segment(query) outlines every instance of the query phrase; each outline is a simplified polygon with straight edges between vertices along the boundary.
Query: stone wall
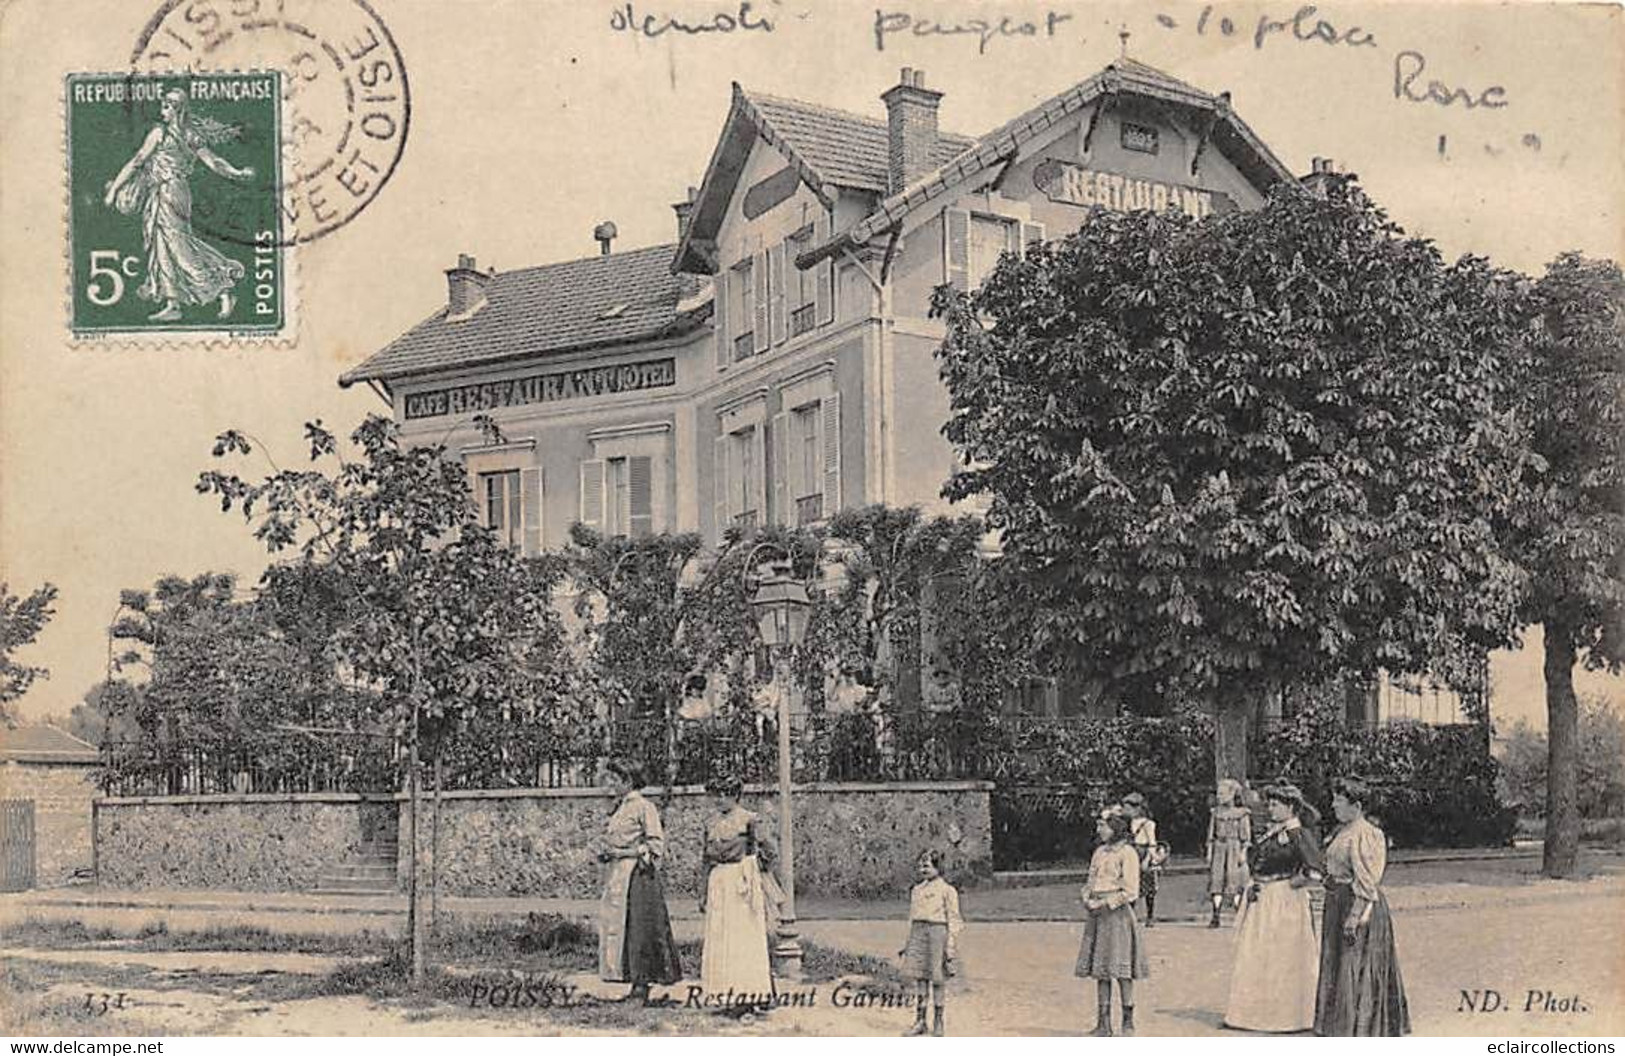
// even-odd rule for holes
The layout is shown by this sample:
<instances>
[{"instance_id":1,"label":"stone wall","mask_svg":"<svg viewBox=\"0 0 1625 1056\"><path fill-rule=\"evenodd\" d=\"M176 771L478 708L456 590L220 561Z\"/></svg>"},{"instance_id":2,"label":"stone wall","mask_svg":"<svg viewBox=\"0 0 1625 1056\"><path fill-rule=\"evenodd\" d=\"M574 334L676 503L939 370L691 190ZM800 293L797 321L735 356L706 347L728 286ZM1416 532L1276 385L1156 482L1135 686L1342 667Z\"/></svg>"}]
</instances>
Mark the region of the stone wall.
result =
<instances>
[{"instance_id":1,"label":"stone wall","mask_svg":"<svg viewBox=\"0 0 1625 1056\"><path fill-rule=\"evenodd\" d=\"M98 884L119 888L209 888L251 891L298 891L316 888L319 876L360 853L384 812L392 819L397 808L394 797L333 794L295 795L248 795L108 798L97 801L95 820Z\"/></svg>"},{"instance_id":2,"label":"stone wall","mask_svg":"<svg viewBox=\"0 0 1625 1056\"><path fill-rule=\"evenodd\" d=\"M85 762L41 762L10 760L0 763L0 798L33 801L34 807L36 885L42 887L58 885L70 879L76 871L93 869L92 804L96 795L95 759Z\"/></svg>"},{"instance_id":3,"label":"stone wall","mask_svg":"<svg viewBox=\"0 0 1625 1056\"><path fill-rule=\"evenodd\" d=\"M361 796L229 796L103 800L98 811L97 836L101 883L118 887L218 887L248 890L304 890L313 887L319 874L358 852L362 841ZM897 896L913 883L915 857L926 846L943 850L948 873L957 883L970 884L992 874L990 783L798 785L795 798L797 893L818 896ZM604 790L571 789L450 792L442 799L439 832L442 893L453 896L594 897L599 891L601 868L595 857L598 837L614 804ZM704 820L714 808L698 789L678 789L662 807L668 842L667 884L673 894L696 894ZM777 796L747 787L746 804L777 829ZM432 836L428 799L418 841L426 857ZM401 802L399 846L407 850L410 814ZM403 888L407 858L401 854Z\"/></svg>"}]
</instances>

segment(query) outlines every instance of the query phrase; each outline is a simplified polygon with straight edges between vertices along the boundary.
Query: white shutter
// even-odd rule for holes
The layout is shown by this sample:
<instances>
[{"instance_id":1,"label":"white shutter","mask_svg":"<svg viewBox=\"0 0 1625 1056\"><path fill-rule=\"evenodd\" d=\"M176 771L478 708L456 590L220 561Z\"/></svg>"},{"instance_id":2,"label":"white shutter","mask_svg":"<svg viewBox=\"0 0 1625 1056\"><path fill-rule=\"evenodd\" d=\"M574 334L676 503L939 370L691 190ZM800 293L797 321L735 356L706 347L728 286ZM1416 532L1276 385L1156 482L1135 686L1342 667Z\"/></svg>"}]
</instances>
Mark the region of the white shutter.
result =
<instances>
[{"instance_id":1,"label":"white shutter","mask_svg":"<svg viewBox=\"0 0 1625 1056\"><path fill-rule=\"evenodd\" d=\"M728 318L729 306L729 272L725 269L719 269L713 280L713 319L715 339L715 359L717 370L726 369L731 361L731 350Z\"/></svg>"},{"instance_id":2,"label":"white shutter","mask_svg":"<svg viewBox=\"0 0 1625 1056\"><path fill-rule=\"evenodd\" d=\"M535 556L541 553L543 545L542 526L542 493L541 466L521 469L523 533L523 553L527 556Z\"/></svg>"},{"instance_id":3,"label":"white shutter","mask_svg":"<svg viewBox=\"0 0 1625 1056\"><path fill-rule=\"evenodd\" d=\"M1045 228L1043 224L1032 222L1022 223L1020 232L1021 244L1019 255L1025 257L1028 248L1037 243L1042 243L1045 239Z\"/></svg>"},{"instance_id":4,"label":"white shutter","mask_svg":"<svg viewBox=\"0 0 1625 1056\"><path fill-rule=\"evenodd\" d=\"M815 319L818 326L832 321L835 315L834 274L835 262L832 255L814 265L815 277ZM830 221L825 213L820 212L815 218L813 242L814 246L822 246L830 237Z\"/></svg>"},{"instance_id":5,"label":"white shutter","mask_svg":"<svg viewBox=\"0 0 1625 1056\"><path fill-rule=\"evenodd\" d=\"M755 446L755 471L752 479L748 484L757 514L758 524L766 525L768 512L766 489L767 463L769 455L766 432L766 421L757 424L753 430L752 442Z\"/></svg>"},{"instance_id":6,"label":"white shutter","mask_svg":"<svg viewBox=\"0 0 1625 1056\"><path fill-rule=\"evenodd\" d=\"M968 211L951 209L943 212L944 244L944 282L960 290L968 290L970 215Z\"/></svg>"},{"instance_id":7,"label":"white shutter","mask_svg":"<svg viewBox=\"0 0 1625 1056\"><path fill-rule=\"evenodd\" d=\"M786 282L786 245L782 242L772 247L769 253L770 266L769 271L770 325L773 345L783 344L788 333Z\"/></svg>"},{"instance_id":8,"label":"white shutter","mask_svg":"<svg viewBox=\"0 0 1625 1056\"><path fill-rule=\"evenodd\" d=\"M764 250L754 255L752 271L755 290L753 350L757 353L765 352L771 343L771 318L769 268L769 256Z\"/></svg>"},{"instance_id":9,"label":"white shutter","mask_svg":"<svg viewBox=\"0 0 1625 1056\"><path fill-rule=\"evenodd\" d=\"M628 505L626 524L629 529L628 534L634 538L652 535L654 526L653 510L652 457L645 456L632 456L627 459L628 485L627 489Z\"/></svg>"},{"instance_id":10,"label":"white shutter","mask_svg":"<svg viewBox=\"0 0 1625 1056\"><path fill-rule=\"evenodd\" d=\"M714 489L714 517L717 543L721 543L730 520L731 513L729 489L728 455L729 435L723 434L715 438L713 471Z\"/></svg>"},{"instance_id":11,"label":"white shutter","mask_svg":"<svg viewBox=\"0 0 1625 1056\"><path fill-rule=\"evenodd\" d=\"M840 395L833 394L823 398L820 405L824 471L822 507L824 519L832 518L841 505L840 412Z\"/></svg>"},{"instance_id":12,"label":"white shutter","mask_svg":"<svg viewBox=\"0 0 1625 1056\"><path fill-rule=\"evenodd\" d=\"M602 531L604 520L605 478L605 464L601 459L584 460L580 466L580 502L579 519L582 524L596 531Z\"/></svg>"},{"instance_id":13,"label":"white shutter","mask_svg":"<svg viewBox=\"0 0 1625 1056\"><path fill-rule=\"evenodd\" d=\"M793 527L795 521L791 508L795 496L790 492L788 471L788 425L792 415L786 412L780 412L773 417L771 442L773 453L772 471L773 477L773 520L779 524Z\"/></svg>"}]
</instances>

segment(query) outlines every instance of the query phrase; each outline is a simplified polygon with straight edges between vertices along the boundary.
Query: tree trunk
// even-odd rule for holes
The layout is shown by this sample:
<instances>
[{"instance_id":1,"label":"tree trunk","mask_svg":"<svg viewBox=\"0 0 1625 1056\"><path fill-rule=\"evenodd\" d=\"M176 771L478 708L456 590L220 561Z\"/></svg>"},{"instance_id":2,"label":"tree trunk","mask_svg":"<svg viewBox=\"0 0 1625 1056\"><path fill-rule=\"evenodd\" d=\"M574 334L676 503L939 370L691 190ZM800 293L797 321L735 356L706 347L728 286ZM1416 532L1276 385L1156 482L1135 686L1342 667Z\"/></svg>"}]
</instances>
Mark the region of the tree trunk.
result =
<instances>
[{"instance_id":1,"label":"tree trunk","mask_svg":"<svg viewBox=\"0 0 1625 1056\"><path fill-rule=\"evenodd\" d=\"M440 837L443 777L443 758L438 737L435 744L433 809L431 831L430 896L428 930L431 934L437 933L439 895L440 891L439 872Z\"/></svg>"},{"instance_id":2,"label":"tree trunk","mask_svg":"<svg viewBox=\"0 0 1625 1056\"><path fill-rule=\"evenodd\" d=\"M1572 632L1560 624L1546 623L1544 630L1544 673L1548 714L1548 758L1546 824L1542 870L1548 877L1565 878L1573 875L1577 864L1579 837L1579 822L1577 796L1578 774L1578 711L1573 679L1576 652Z\"/></svg>"},{"instance_id":3,"label":"tree trunk","mask_svg":"<svg viewBox=\"0 0 1625 1056\"><path fill-rule=\"evenodd\" d=\"M1215 730L1214 752L1215 760L1215 780L1226 778L1245 780L1247 776L1247 761L1250 703L1244 700L1220 697L1214 710Z\"/></svg>"},{"instance_id":4,"label":"tree trunk","mask_svg":"<svg viewBox=\"0 0 1625 1056\"><path fill-rule=\"evenodd\" d=\"M410 726L408 770L409 832L408 937L410 957L410 978L414 987L421 985L426 975L425 951L426 943L426 921L420 899L424 885L420 883L422 868L422 857L419 844L421 805L421 772L419 741L418 707L415 698L410 702L413 712Z\"/></svg>"}]
</instances>

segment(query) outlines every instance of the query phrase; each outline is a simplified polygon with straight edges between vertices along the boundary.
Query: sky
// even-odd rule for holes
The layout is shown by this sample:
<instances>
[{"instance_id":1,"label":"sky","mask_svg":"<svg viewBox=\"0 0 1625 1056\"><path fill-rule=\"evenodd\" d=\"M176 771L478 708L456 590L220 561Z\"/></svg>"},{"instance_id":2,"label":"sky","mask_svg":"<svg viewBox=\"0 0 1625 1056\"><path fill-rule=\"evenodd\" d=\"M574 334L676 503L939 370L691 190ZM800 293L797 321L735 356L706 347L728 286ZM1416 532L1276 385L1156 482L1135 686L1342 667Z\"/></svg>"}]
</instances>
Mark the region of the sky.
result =
<instances>
[{"instance_id":1,"label":"sky","mask_svg":"<svg viewBox=\"0 0 1625 1056\"><path fill-rule=\"evenodd\" d=\"M1625 234L1620 175L1625 169L1625 41L1619 7L1524 3L1328 4L1294 25L1297 3L1208 5L1145 0L1131 4L756 0L746 20L773 28L648 37L671 17L693 24L740 11L738 0L662 0L638 4L533 0L371 0L397 45L410 82L410 130L391 180L350 222L296 249L297 336L276 347L137 347L126 343L74 344L65 328L68 279L64 183L63 76L128 68L135 43L158 5L141 0L13 0L0 9L0 117L6 130L0 184L0 568L15 593L49 580L62 590L55 620L21 658L52 670L19 704L25 718L64 715L105 672L108 627L121 588L148 586L161 574L230 570L252 583L266 559L243 525L192 489L217 432L233 426L260 438L284 465L300 459L302 422L319 418L343 432L383 405L367 389L340 390L337 376L439 307L446 295L444 271L463 252L501 270L594 254L593 225L613 219L621 250L674 240L673 203L701 178L729 105L731 84L883 117L879 96L906 66L926 70L927 85L943 92L942 128L976 135L1085 78L1123 52L1160 68L1209 91L1229 90L1235 110L1295 173L1322 155L1351 172L1407 231L1434 239L1448 256L1472 252L1532 273L1567 248L1619 259ZM1497 724L1544 720L1538 651L1495 658ZM1579 688L1625 700L1621 680L1582 673ZM264 1L317 24L325 17L313 0Z\"/></svg>"}]
</instances>

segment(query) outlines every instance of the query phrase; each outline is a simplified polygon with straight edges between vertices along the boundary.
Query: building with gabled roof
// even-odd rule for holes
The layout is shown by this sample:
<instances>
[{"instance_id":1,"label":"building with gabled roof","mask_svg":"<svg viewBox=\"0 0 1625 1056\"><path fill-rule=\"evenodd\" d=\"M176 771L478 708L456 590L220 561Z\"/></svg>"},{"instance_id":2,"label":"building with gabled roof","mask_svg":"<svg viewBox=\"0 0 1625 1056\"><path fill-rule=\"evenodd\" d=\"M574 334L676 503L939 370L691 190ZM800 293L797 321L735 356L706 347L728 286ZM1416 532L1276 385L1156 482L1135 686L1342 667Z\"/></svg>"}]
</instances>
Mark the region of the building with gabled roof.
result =
<instances>
[{"instance_id":1,"label":"building with gabled roof","mask_svg":"<svg viewBox=\"0 0 1625 1056\"><path fill-rule=\"evenodd\" d=\"M907 68L871 117L735 87L701 184L676 206L676 244L612 253L613 224L599 225L604 252L598 257L506 272L481 272L471 256L447 270L447 303L340 379L371 384L390 401L407 437L438 441L458 417L489 412L502 428L505 443L459 446L487 520L527 549L557 548L577 519L611 534L695 530L714 541L728 525L815 524L839 508L874 503L941 507L940 486L958 467L940 430L949 409L933 356L943 329L927 312L931 290L942 282L974 287L1002 254L1075 229L1093 209L1180 209L1197 215L1257 207L1271 187L1294 176L1232 108L1228 94L1209 92L1125 57L979 138L943 131L936 120L942 93Z\"/></svg>"},{"instance_id":2,"label":"building with gabled roof","mask_svg":"<svg viewBox=\"0 0 1625 1056\"><path fill-rule=\"evenodd\" d=\"M46 724L7 726L0 723L0 890L11 891L63 883L76 878L88 878L93 871L92 818L99 753L96 747L55 726Z\"/></svg>"}]
</instances>

